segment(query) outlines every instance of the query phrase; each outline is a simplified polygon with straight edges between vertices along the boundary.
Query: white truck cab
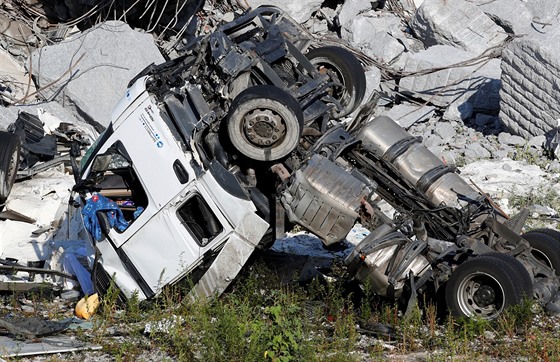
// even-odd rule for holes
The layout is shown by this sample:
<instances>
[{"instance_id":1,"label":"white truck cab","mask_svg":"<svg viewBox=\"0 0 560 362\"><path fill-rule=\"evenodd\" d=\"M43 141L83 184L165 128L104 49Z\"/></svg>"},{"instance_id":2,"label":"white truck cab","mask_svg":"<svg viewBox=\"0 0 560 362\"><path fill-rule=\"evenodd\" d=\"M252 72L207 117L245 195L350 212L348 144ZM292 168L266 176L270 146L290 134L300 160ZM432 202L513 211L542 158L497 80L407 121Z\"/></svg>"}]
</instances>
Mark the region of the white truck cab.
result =
<instances>
[{"instance_id":1,"label":"white truck cab","mask_svg":"<svg viewBox=\"0 0 560 362\"><path fill-rule=\"evenodd\" d=\"M107 288L112 277L126 298L138 293L139 299L150 298L160 292L163 286L177 282L198 268L209 269L198 282L193 292L205 295L223 291L241 268L268 228L269 224L257 215L255 206L244 193L237 180L217 163L212 163L208 169L202 169L192 152L175 136L170 124L164 120L155 101L146 90L146 76L137 80L117 106L113 114L117 115L83 162L80 184L95 196L83 201L94 202L101 196L114 200L127 223L121 230L107 225L102 226L101 238L94 241L98 256L94 266L95 282L98 288ZM103 211L97 211L97 218L103 225ZM198 119L183 120L196 125Z\"/></svg>"}]
</instances>

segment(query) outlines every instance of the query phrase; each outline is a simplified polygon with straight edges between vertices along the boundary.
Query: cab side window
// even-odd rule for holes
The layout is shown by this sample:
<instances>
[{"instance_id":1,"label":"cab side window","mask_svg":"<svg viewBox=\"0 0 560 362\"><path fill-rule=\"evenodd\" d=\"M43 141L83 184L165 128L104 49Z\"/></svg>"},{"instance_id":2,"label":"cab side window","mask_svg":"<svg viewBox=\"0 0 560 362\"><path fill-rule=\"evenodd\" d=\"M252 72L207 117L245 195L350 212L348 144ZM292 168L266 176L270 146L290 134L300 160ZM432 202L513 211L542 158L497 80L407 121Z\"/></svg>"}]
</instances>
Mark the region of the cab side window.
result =
<instances>
[{"instance_id":1,"label":"cab side window","mask_svg":"<svg viewBox=\"0 0 560 362\"><path fill-rule=\"evenodd\" d=\"M191 233L196 240L201 246L205 246L219 234L222 232L223 228L216 216L201 196L197 194L195 194L180 207L177 212L178 217L187 230Z\"/></svg>"}]
</instances>

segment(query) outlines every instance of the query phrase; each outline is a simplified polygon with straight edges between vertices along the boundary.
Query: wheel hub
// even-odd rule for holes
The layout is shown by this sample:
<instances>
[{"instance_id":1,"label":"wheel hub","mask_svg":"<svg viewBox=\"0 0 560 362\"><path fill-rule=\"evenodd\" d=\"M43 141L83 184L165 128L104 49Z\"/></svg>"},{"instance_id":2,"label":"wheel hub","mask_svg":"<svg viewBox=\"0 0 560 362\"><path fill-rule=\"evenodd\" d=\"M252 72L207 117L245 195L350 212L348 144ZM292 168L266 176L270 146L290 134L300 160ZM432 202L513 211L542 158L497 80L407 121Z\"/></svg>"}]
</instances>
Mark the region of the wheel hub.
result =
<instances>
[{"instance_id":1,"label":"wheel hub","mask_svg":"<svg viewBox=\"0 0 560 362\"><path fill-rule=\"evenodd\" d=\"M493 304L495 300L496 295L494 289L486 285L481 285L476 291L473 296L473 301L474 299L475 303L481 307L484 307Z\"/></svg>"},{"instance_id":2,"label":"wheel hub","mask_svg":"<svg viewBox=\"0 0 560 362\"><path fill-rule=\"evenodd\" d=\"M504 291L499 282L492 276L483 272L476 272L467 277L459 284L457 293L458 303L464 314L468 316L477 316L486 319L493 319L504 309Z\"/></svg>"},{"instance_id":3,"label":"wheel hub","mask_svg":"<svg viewBox=\"0 0 560 362\"><path fill-rule=\"evenodd\" d=\"M280 140L285 134L286 129L279 116L270 110L256 110L246 116L243 126L245 135L252 144L262 147L267 147L273 145Z\"/></svg>"}]
</instances>

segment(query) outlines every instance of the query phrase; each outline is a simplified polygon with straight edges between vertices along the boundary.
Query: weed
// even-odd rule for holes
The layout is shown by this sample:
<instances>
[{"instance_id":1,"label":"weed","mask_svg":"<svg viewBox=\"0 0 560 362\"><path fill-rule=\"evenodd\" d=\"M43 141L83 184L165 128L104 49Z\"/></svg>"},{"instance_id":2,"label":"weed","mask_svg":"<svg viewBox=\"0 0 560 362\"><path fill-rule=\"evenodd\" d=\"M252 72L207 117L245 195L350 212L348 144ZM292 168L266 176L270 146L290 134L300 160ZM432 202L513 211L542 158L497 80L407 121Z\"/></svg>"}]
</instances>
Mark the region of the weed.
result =
<instances>
[{"instance_id":1,"label":"weed","mask_svg":"<svg viewBox=\"0 0 560 362\"><path fill-rule=\"evenodd\" d=\"M527 299L522 303L508 307L503 313L501 313L496 322L500 331L506 334L510 338L512 338L519 333L528 330L531 325L533 317L532 309L534 301Z\"/></svg>"},{"instance_id":2,"label":"weed","mask_svg":"<svg viewBox=\"0 0 560 362\"><path fill-rule=\"evenodd\" d=\"M526 207L537 204L550 207L557 211L560 211L560 196L556 190L549 187L541 186L534 189L529 193L524 195L516 192L513 190L509 199L509 206L519 210Z\"/></svg>"},{"instance_id":3,"label":"weed","mask_svg":"<svg viewBox=\"0 0 560 362\"><path fill-rule=\"evenodd\" d=\"M524 161L529 164L538 166L544 169L548 162L542 151L534 150L530 145L527 144L523 145L516 145L515 150L508 155L512 159L518 161Z\"/></svg>"},{"instance_id":4,"label":"weed","mask_svg":"<svg viewBox=\"0 0 560 362\"><path fill-rule=\"evenodd\" d=\"M150 303L140 302L133 296L121 311L117 301L117 288L111 288L103 298L102 308L96 319L93 341L104 345L104 351L118 361L134 360L147 350L160 350L178 361L325 361L334 362L366 360L386 360L389 344L395 345L399 356L425 350L430 361L450 360L458 357L462 360L485 360L493 358L541 360L560 360L560 346L555 337L559 330L557 320L536 325L530 302L508 309L497 321L447 318L440 322L436 306L425 301L423 309L416 308L407 316L402 316L397 305L376 299L366 284L361 292L349 293L343 282L328 283L318 280L304 286L282 284L274 272L261 263L256 263L246 270L221 297L193 300L185 297L186 288L165 288L160 297ZM392 326L398 331L396 340L380 336L372 337L359 334L355 326L363 321ZM144 323L149 321L161 327L147 335L141 333ZM126 331L127 339L122 339L119 331Z\"/></svg>"}]
</instances>

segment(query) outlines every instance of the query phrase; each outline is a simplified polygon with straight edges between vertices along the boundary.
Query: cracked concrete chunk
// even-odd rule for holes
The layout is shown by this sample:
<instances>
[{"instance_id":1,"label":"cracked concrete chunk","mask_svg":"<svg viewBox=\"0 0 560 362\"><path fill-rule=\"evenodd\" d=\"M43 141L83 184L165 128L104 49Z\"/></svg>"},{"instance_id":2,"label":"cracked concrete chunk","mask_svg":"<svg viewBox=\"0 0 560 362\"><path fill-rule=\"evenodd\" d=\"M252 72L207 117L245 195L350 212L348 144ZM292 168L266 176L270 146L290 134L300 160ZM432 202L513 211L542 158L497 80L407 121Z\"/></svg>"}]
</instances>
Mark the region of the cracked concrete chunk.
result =
<instances>
[{"instance_id":1,"label":"cracked concrete chunk","mask_svg":"<svg viewBox=\"0 0 560 362\"><path fill-rule=\"evenodd\" d=\"M438 45L430 47L426 50L410 56L404 68L404 73L421 71L436 68L447 68L438 71L422 75L413 75L405 77L399 83L402 92L416 96L428 101L433 104L445 107L454 102L459 106L466 102L471 103L474 109L487 110L499 110L500 68L500 60L492 59L483 64L456 67L455 64L467 61L475 58L474 54L448 46Z\"/></svg>"},{"instance_id":2,"label":"cracked concrete chunk","mask_svg":"<svg viewBox=\"0 0 560 362\"><path fill-rule=\"evenodd\" d=\"M483 0L477 0L474 2L478 7L478 8L491 18L495 23L503 28L506 32L521 35L531 31L530 25L533 19L533 15L526 6L527 2L520 0L495 0L491 1Z\"/></svg>"},{"instance_id":3,"label":"cracked concrete chunk","mask_svg":"<svg viewBox=\"0 0 560 362\"><path fill-rule=\"evenodd\" d=\"M403 128L407 129L411 126L417 122L420 122L430 118L434 114L435 108L431 106L421 106L409 104L403 104L392 107L385 115L396 121Z\"/></svg>"},{"instance_id":4,"label":"cracked concrete chunk","mask_svg":"<svg viewBox=\"0 0 560 362\"><path fill-rule=\"evenodd\" d=\"M521 146L525 144L526 143L525 139L519 136L512 135L508 133L503 132L498 135L498 142L501 144L517 146Z\"/></svg>"},{"instance_id":5,"label":"cracked concrete chunk","mask_svg":"<svg viewBox=\"0 0 560 362\"><path fill-rule=\"evenodd\" d=\"M395 15L390 15L386 16L361 16L346 24L342 29L342 37L361 49L367 54L377 59L382 62L389 64L396 60L405 50L404 44L397 39L405 37L399 29L400 21Z\"/></svg>"},{"instance_id":6,"label":"cracked concrete chunk","mask_svg":"<svg viewBox=\"0 0 560 362\"><path fill-rule=\"evenodd\" d=\"M443 120L454 121L463 121L471 117L473 113L473 107L471 103L467 102L457 101L459 102L454 102L449 105L445 111L443 115Z\"/></svg>"},{"instance_id":7,"label":"cracked concrete chunk","mask_svg":"<svg viewBox=\"0 0 560 362\"><path fill-rule=\"evenodd\" d=\"M0 47L0 102L4 101L9 103L13 103L19 100L25 96L28 90L29 77L25 74L25 70L21 65L17 63L9 53ZM33 83L31 82L29 92L30 93L35 91Z\"/></svg>"},{"instance_id":8,"label":"cracked concrete chunk","mask_svg":"<svg viewBox=\"0 0 560 362\"><path fill-rule=\"evenodd\" d=\"M525 2L526 7L531 11L534 16L534 20L538 21L538 23L550 23L557 18L560 13L560 2L556 0L530 0Z\"/></svg>"},{"instance_id":9,"label":"cracked concrete chunk","mask_svg":"<svg viewBox=\"0 0 560 362\"><path fill-rule=\"evenodd\" d=\"M411 23L413 29L424 41L427 46L442 44L454 46L478 55L494 47L502 45L508 35L474 4L463 0L425 0L419 8Z\"/></svg>"},{"instance_id":10,"label":"cracked concrete chunk","mask_svg":"<svg viewBox=\"0 0 560 362\"><path fill-rule=\"evenodd\" d=\"M445 122L441 122L436 125L435 132L435 134L439 135L443 141L444 142L446 143L451 141L456 134L455 128L452 124Z\"/></svg>"},{"instance_id":11,"label":"cracked concrete chunk","mask_svg":"<svg viewBox=\"0 0 560 362\"><path fill-rule=\"evenodd\" d=\"M357 15L368 10L371 10L372 6L371 7L371 2L360 0L345 0L338 16L339 18L340 25L344 27L348 23L349 23L357 17Z\"/></svg>"},{"instance_id":12,"label":"cracked concrete chunk","mask_svg":"<svg viewBox=\"0 0 560 362\"><path fill-rule=\"evenodd\" d=\"M53 98L73 109L89 123L107 126L111 119L112 109L124 94L130 79L151 63L160 63L165 60L154 43L152 35L141 33L133 30L124 22L109 21L58 44L41 48L32 54L33 72L42 88L52 82L57 81L55 85L42 90L42 94L48 98Z\"/></svg>"},{"instance_id":13,"label":"cracked concrete chunk","mask_svg":"<svg viewBox=\"0 0 560 362\"><path fill-rule=\"evenodd\" d=\"M465 157L468 159L486 159L491 157L491 156L490 152L486 149L479 143L472 143L466 145L465 153Z\"/></svg>"}]
</instances>

